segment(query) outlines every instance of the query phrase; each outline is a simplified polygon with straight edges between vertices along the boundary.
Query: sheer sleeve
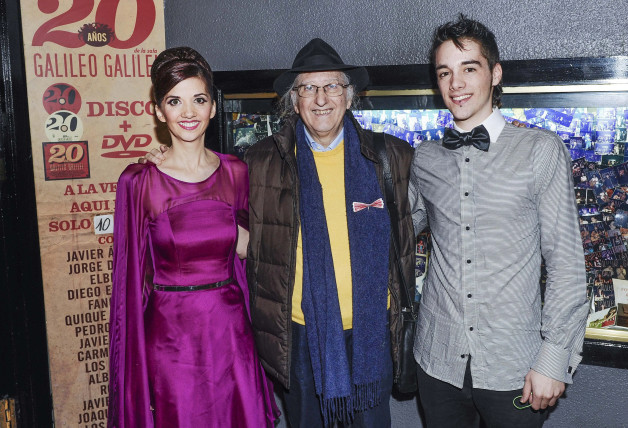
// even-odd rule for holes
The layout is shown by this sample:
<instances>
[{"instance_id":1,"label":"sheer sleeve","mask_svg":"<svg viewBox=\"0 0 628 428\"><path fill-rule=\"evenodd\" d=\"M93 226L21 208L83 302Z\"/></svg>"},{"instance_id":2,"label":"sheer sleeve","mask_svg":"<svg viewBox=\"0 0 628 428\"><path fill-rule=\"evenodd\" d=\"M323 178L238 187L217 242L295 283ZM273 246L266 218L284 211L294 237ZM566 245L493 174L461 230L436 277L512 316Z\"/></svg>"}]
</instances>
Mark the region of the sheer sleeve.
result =
<instances>
[{"instance_id":1,"label":"sheer sleeve","mask_svg":"<svg viewBox=\"0 0 628 428\"><path fill-rule=\"evenodd\" d=\"M238 170L236 176L235 189L234 189L236 196L236 218L237 224L247 230L249 230L249 206L248 202L249 198L249 183L248 170L245 164L239 161Z\"/></svg>"},{"instance_id":2,"label":"sheer sleeve","mask_svg":"<svg viewBox=\"0 0 628 428\"><path fill-rule=\"evenodd\" d=\"M108 426L121 428L152 426L152 415L150 409L150 398L146 365L146 356L143 313L148 294L148 288L145 283L147 260L147 217L141 205L143 166L135 164L130 166L122 173L117 186L114 226L113 282L110 308L110 365Z\"/></svg>"},{"instance_id":3,"label":"sheer sleeve","mask_svg":"<svg viewBox=\"0 0 628 428\"><path fill-rule=\"evenodd\" d=\"M245 163L234 156L225 157L226 168L230 175L233 195L233 207L236 224L249 231L249 184L248 169ZM236 254L234 257L234 277L242 290L247 311L250 319L250 294L246 276L246 259L240 259Z\"/></svg>"}]
</instances>

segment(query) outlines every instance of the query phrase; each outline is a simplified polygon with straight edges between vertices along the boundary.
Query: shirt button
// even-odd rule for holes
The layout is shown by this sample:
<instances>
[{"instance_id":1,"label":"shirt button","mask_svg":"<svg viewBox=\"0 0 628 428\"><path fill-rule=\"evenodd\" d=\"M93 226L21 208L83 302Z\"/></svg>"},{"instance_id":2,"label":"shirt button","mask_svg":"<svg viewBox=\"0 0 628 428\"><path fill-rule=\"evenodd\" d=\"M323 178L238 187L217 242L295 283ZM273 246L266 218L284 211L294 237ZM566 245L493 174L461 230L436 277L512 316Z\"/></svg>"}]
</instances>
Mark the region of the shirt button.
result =
<instances>
[{"instance_id":1,"label":"shirt button","mask_svg":"<svg viewBox=\"0 0 628 428\"><path fill-rule=\"evenodd\" d=\"M466 192L465 191L464 196L468 196L469 194L469 192Z\"/></svg>"},{"instance_id":2,"label":"shirt button","mask_svg":"<svg viewBox=\"0 0 628 428\"><path fill-rule=\"evenodd\" d=\"M471 263L471 259L467 259L466 261L468 265L469 264Z\"/></svg>"},{"instance_id":3,"label":"shirt button","mask_svg":"<svg viewBox=\"0 0 628 428\"><path fill-rule=\"evenodd\" d=\"M470 162L470 159L469 158L465 158L465 162Z\"/></svg>"},{"instance_id":4,"label":"shirt button","mask_svg":"<svg viewBox=\"0 0 628 428\"><path fill-rule=\"evenodd\" d=\"M470 327L469 330L472 331L475 329L472 327Z\"/></svg>"},{"instance_id":5,"label":"shirt button","mask_svg":"<svg viewBox=\"0 0 628 428\"><path fill-rule=\"evenodd\" d=\"M470 226L466 226L465 228L467 231L470 230Z\"/></svg>"},{"instance_id":6,"label":"shirt button","mask_svg":"<svg viewBox=\"0 0 628 428\"><path fill-rule=\"evenodd\" d=\"M472 294L470 293L466 296L469 298L473 297L472 296Z\"/></svg>"}]
</instances>

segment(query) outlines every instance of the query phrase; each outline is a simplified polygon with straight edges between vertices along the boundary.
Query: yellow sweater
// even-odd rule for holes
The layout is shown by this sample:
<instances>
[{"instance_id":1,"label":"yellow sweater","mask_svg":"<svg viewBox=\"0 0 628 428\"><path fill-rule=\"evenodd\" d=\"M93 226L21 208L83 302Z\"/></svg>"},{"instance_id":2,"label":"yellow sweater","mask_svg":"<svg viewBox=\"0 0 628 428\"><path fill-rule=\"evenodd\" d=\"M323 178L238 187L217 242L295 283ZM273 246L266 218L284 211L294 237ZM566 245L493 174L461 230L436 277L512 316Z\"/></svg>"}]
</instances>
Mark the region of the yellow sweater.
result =
<instances>
[{"instance_id":1,"label":"yellow sweater","mask_svg":"<svg viewBox=\"0 0 628 428\"><path fill-rule=\"evenodd\" d=\"M332 150L324 152L312 151L322 189L322 195L326 218L334 267L338 295L343 326L344 330L352 328L352 279L346 208L344 178L344 142L342 142ZM297 323L305 325L304 315L301 308L302 295L303 259L301 230L299 230L297 246L295 277L295 283L292 301L292 320Z\"/></svg>"}]
</instances>

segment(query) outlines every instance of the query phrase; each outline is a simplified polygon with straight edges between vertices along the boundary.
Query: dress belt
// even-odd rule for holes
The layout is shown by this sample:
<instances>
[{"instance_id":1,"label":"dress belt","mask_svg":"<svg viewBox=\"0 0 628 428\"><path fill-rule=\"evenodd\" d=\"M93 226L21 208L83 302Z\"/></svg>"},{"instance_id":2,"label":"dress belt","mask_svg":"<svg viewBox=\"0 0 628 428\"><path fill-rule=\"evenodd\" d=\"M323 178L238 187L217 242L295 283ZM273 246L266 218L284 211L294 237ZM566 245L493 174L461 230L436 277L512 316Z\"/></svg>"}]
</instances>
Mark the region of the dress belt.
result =
<instances>
[{"instance_id":1,"label":"dress belt","mask_svg":"<svg viewBox=\"0 0 628 428\"><path fill-rule=\"evenodd\" d=\"M153 289L159 291L172 291L176 292L181 291L193 291L210 289L217 288L224 286L233 282L233 278L228 278L228 279L221 281L213 283L198 285L187 286L165 285L153 284Z\"/></svg>"}]
</instances>

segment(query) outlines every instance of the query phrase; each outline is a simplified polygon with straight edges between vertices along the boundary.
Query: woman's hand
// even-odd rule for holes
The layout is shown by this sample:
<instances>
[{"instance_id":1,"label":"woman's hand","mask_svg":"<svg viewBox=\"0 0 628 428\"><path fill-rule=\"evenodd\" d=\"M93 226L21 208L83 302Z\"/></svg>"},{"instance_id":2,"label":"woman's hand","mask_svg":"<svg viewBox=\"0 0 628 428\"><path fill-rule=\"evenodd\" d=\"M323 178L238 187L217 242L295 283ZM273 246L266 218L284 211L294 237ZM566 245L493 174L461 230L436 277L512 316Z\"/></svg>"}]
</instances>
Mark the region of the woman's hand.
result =
<instances>
[{"instance_id":1,"label":"woman's hand","mask_svg":"<svg viewBox=\"0 0 628 428\"><path fill-rule=\"evenodd\" d=\"M238 225L238 239L236 247L236 252L240 259L245 259L247 255L247 251L249 239L249 231L245 229Z\"/></svg>"}]
</instances>

